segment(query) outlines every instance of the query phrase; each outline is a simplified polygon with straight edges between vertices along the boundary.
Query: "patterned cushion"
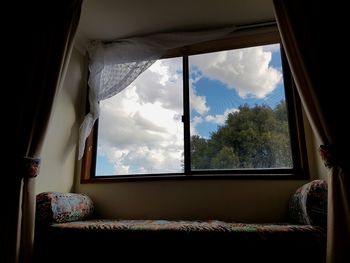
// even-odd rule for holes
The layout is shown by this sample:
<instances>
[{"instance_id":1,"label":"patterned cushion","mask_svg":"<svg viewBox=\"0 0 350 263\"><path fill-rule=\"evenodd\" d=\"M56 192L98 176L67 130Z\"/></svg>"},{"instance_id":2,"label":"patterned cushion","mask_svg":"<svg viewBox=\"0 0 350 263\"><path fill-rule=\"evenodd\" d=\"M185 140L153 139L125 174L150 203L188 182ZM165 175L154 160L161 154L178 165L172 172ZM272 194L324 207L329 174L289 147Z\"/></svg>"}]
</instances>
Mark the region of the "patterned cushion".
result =
<instances>
[{"instance_id":1,"label":"patterned cushion","mask_svg":"<svg viewBox=\"0 0 350 263\"><path fill-rule=\"evenodd\" d=\"M291 198L289 205L289 213L291 221L295 223L302 224L306 224L320 226L325 228L327 223L327 183L323 180L315 180L308 183L299 188Z\"/></svg>"},{"instance_id":2,"label":"patterned cushion","mask_svg":"<svg viewBox=\"0 0 350 263\"><path fill-rule=\"evenodd\" d=\"M92 201L87 195L81 194L66 193L54 192L44 192L37 195L36 200L36 221L44 222L49 224L54 223L61 223L73 221L84 220L89 219L92 215L94 210L94 206Z\"/></svg>"}]
</instances>

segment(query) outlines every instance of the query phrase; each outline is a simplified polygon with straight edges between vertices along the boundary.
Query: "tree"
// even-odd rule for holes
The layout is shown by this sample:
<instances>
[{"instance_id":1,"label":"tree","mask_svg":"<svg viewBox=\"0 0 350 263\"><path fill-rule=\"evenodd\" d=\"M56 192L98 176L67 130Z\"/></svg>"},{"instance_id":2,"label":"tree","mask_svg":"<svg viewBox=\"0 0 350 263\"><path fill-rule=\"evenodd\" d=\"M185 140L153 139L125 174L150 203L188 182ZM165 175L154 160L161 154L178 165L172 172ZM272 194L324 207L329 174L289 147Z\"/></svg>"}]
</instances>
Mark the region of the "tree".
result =
<instances>
[{"instance_id":1,"label":"tree","mask_svg":"<svg viewBox=\"0 0 350 263\"><path fill-rule=\"evenodd\" d=\"M273 109L266 105L256 105L252 108L247 105L240 106L238 111L229 113L224 125L210 135L209 139L202 138L197 135L191 137L191 161L192 169L224 169L247 168L271 168L292 167L292 162L287 111L285 102L282 101Z\"/></svg>"},{"instance_id":2,"label":"tree","mask_svg":"<svg viewBox=\"0 0 350 263\"><path fill-rule=\"evenodd\" d=\"M223 169L221 168L229 169L233 169L237 167L239 162L239 160L233 148L231 147L224 146L218 153L215 157L211 159L210 166L210 168L217 169Z\"/></svg>"},{"instance_id":3,"label":"tree","mask_svg":"<svg viewBox=\"0 0 350 263\"><path fill-rule=\"evenodd\" d=\"M209 169L210 167L210 159L208 155L206 155L206 153L208 149L208 144L206 140L207 139L202 138L197 135L195 135L191 137L191 157L192 169Z\"/></svg>"}]
</instances>

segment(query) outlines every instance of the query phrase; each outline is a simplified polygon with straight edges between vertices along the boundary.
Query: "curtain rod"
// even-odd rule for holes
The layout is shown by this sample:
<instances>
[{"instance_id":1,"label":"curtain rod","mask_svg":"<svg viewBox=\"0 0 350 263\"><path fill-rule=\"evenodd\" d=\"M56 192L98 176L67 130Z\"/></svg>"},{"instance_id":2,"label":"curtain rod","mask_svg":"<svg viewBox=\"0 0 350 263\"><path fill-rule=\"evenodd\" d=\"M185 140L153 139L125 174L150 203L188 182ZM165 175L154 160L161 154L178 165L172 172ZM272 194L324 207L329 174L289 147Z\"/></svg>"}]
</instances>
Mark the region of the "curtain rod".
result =
<instances>
[{"instance_id":1,"label":"curtain rod","mask_svg":"<svg viewBox=\"0 0 350 263\"><path fill-rule=\"evenodd\" d=\"M237 25L236 27L236 31L251 29L265 27L274 26L278 25L277 24L275 20L271 20L271 21L260 22L256 23L246 24Z\"/></svg>"},{"instance_id":2,"label":"curtain rod","mask_svg":"<svg viewBox=\"0 0 350 263\"><path fill-rule=\"evenodd\" d=\"M260 22L248 24L243 24L235 26L235 31L234 29L233 33L238 31L242 31L252 29L263 28L265 27L276 26L277 24L275 20L269 20L271 21ZM120 39L115 39L117 40L103 41L103 43L107 44L114 43ZM133 36L136 37L144 37L142 36ZM157 34L156 32L155 34Z\"/></svg>"}]
</instances>

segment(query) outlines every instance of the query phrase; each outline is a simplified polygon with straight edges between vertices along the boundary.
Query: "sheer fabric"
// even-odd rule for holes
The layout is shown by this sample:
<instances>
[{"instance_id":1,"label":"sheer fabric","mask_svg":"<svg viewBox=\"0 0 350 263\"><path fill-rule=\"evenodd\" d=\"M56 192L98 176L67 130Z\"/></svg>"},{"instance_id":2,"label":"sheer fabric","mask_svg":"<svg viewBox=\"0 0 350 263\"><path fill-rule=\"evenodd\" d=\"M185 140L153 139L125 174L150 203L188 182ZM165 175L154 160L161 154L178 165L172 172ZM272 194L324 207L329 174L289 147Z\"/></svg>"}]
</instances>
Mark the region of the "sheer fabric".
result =
<instances>
[{"instance_id":1,"label":"sheer fabric","mask_svg":"<svg viewBox=\"0 0 350 263\"><path fill-rule=\"evenodd\" d=\"M79 149L79 160L83 156L86 138L88 137L96 120L100 115L99 101L107 99L115 95L120 92L132 83L135 79L158 59L160 59L167 50L219 38L234 32L236 28L234 26L208 31L184 32L155 34L145 37L138 37L116 41L112 43L104 43L96 41L90 43L88 49L90 60L89 67L90 73L89 82L89 95L90 111L86 116L80 128Z\"/></svg>"}]
</instances>

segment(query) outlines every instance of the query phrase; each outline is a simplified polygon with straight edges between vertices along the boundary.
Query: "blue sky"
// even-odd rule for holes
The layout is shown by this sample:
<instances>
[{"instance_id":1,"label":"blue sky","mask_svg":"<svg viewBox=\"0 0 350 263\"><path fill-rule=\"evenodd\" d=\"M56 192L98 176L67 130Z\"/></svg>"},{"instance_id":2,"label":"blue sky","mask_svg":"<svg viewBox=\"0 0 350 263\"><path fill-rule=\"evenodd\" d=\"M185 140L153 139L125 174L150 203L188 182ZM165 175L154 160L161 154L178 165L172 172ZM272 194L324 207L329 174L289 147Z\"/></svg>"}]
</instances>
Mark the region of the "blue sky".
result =
<instances>
[{"instance_id":1,"label":"blue sky","mask_svg":"<svg viewBox=\"0 0 350 263\"><path fill-rule=\"evenodd\" d=\"M253 106L259 104L264 104L268 105L273 108L282 100L284 99L284 88L282 84L279 84L275 90L269 94L266 98L262 99L251 98L243 99L239 96L235 90L229 90L221 83L217 81L213 81L203 78L198 85L197 94L201 96L205 96L207 98L207 102L211 107L207 114L214 115L223 114L226 108L237 108L241 105L248 104L246 105ZM197 129L200 135L207 138L210 136L210 132L216 131L218 125L214 123L207 122L203 122L197 125ZM199 116L199 113L193 112L191 116ZM215 89L207 88L215 86Z\"/></svg>"},{"instance_id":2,"label":"blue sky","mask_svg":"<svg viewBox=\"0 0 350 263\"><path fill-rule=\"evenodd\" d=\"M206 97L206 101L210 108L207 114L214 115L222 114L227 108L237 108L241 105L246 104L250 106L254 106L257 104L265 104L273 108L280 103L279 102L285 98L283 82L281 81L273 91L268 94L262 99L254 97L243 98L239 96L235 89L227 89L226 85L220 81L208 79L204 75L196 84L197 95ZM216 131L218 124L207 122L203 122L197 125L197 130L201 136L208 138L211 132ZM282 69L280 56L280 52L273 52L270 64L272 67ZM191 117L198 116L200 115L194 111L193 111ZM191 75L195 77L195 74Z\"/></svg>"},{"instance_id":3,"label":"blue sky","mask_svg":"<svg viewBox=\"0 0 350 263\"><path fill-rule=\"evenodd\" d=\"M183 160L183 125L180 118L183 113L182 92L182 58L175 58L158 61L142 74L126 89L112 98L101 102L101 115L99 123L99 133L96 171L96 175L163 173L181 172L181 164ZM213 53L189 57L191 84L190 90L191 110L191 133L207 138L224 122L228 112L238 110L239 106L246 104L253 106L257 104L266 104L273 108L284 98L284 92L279 48L275 45Z\"/></svg>"}]
</instances>

